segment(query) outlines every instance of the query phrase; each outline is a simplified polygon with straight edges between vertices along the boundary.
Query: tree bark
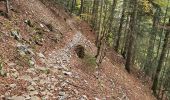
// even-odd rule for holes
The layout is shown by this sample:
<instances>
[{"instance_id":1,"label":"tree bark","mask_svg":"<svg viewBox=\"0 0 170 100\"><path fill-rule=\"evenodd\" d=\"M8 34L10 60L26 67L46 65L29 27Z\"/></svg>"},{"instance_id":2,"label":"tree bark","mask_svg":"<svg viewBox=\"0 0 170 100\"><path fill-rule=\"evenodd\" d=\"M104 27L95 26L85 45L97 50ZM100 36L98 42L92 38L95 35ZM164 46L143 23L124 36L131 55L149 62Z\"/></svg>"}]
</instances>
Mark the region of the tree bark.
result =
<instances>
[{"instance_id":1,"label":"tree bark","mask_svg":"<svg viewBox=\"0 0 170 100\"><path fill-rule=\"evenodd\" d=\"M159 61L158 60L158 65L156 71L156 72L153 83L152 88L154 95L156 95L157 88L159 76L162 68L163 66L164 61L168 46L170 33L170 30L166 30L168 31L166 32L163 46ZM169 22L168 26L170 26L170 19L169 17Z\"/></svg>"},{"instance_id":2,"label":"tree bark","mask_svg":"<svg viewBox=\"0 0 170 100\"><path fill-rule=\"evenodd\" d=\"M130 28L129 35L130 33L129 44L127 52L127 57L126 61L125 68L128 72L129 74L130 72L130 68L132 65L132 61L133 53L132 53L134 46L134 40L136 29L136 24L137 10L137 0L131 0L131 3L129 4L133 4L130 6L132 6L133 12L131 13L130 22L130 27L129 25Z\"/></svg>"},{"instance_id":3,"label":"tree bark","mask_svg":"<svg viewBox=\"0 0 170 100\"><path fill-rule=\"evenodd\" d=\"M159 22L159 17L158 19L159 15L161 9L158 7L153 17L153 22L152 29L150 35L149 42L149 46L147 50L146 62L145 63L144 68L145 74L151 76L150 70L152 70L152 64L154 56L154 43L155 45L154 40L156 39L157 27L157 26Z\"/></svg>"},{"instance_id":4,"label":"tree bark","mask_svg":"<svg viewBox=\"0 0 170 100\"><path fill-rule=\"evenodd\" d=\"M120 23L117 35L118 35L117 38L116 43L115 50L117 53L119 48L120 42L120 40L122 32L123 24L125 16L126 4L126 0L123 0L123 4L122 15L120 21Z\"/></svg>"},{"instance_id":5,"label":"tree bark","mask_svg":"<svg viewBox=\"0 0 170 100\"><path fill-rule=\"evenodd\" d=\"M81 3L79 13L80 18L83 11L84 4L84 0L81 0Z\"/></svg>"}]
</instances>

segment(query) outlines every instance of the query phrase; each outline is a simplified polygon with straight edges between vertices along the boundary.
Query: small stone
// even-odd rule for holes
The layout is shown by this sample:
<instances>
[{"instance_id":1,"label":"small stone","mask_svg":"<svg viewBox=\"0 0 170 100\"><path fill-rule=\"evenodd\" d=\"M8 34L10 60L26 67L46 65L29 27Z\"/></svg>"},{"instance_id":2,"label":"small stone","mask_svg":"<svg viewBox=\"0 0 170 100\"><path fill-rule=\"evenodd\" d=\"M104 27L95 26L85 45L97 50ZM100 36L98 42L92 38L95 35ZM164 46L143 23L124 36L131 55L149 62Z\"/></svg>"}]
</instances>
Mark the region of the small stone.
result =
<instances>
[{"instance_id":1,"label":"small stone","mask_svg":"<svg viewBox=\"0 0 170 100\"><path fill-rule=\"evenodd\" d=\"M97 100L101 100L95 97L94 99Z\"/></svg>"},{"instance_id":2,"label":"small stone","mask_svg":"<svg viewBox=\"0 0 170 100\"><path fill-rule=\"evenodd\" d=\"M32 49L30 48L28 48L27 51L29 54L34 55L35 55Z\"/></svg>"},{"instance_id":3,"label":"small stone","mask_svg":"<svg viewBox=\"0 0 170 100\"><path fill-rule=\"evenodd\" d=\"M16 65L17 64L10 62L12 63L8 63L8 66L12 67Z\"/></svg>"},{"instance_id":4,"label":"small stone","mask_svg":"<svg viewBox=\"0 0 170 100\"><path fill-rule=\"evenodd\" d=\"M30 95L25 95L25 100L30 100L31 99Z\"/></svg>"},{"instance_id":5,"label":"small stone","mask_svg":"<svg viewBox=\"0 0 170 100\"><path fill-rule=\"evenodd\" d=\"M25 97L21 96L14 96L10 99L15 100L25 100Z\"/></svg>"},{"instance_id":6,"label":"small stone","mask_svg":"<svg viewBox=\"0 0 170 100\"><path fill-rule=\"evenodd\" d=\"M38 91L36 90L34 91L30 91L29 94L32 95L37 95L38 93Z\"/></svg>"},{"instance_id":7,"label":"small stone","mask_svg":"<svg viewBox=\"0 0 170 100\"><path fill-rule=\"evenodd\" d=\"M7 74L4 70L0 70L0 76L4 76L3 77L7 76Z\"/></svg>"},{"instance_id":8,"label":"small stone","mask_svg":"<svg viewBox=\"0 0 170 100\"><path fill-rule=\"evenodd\" d=\"M86 95L82 95L80 98L80 100L88 100L87 96Z\"/></svg>"},{"instance_id":9,"label":"small stone","mask_svg":"<svg viewBox=\"0 0 170 100\"><path fill-rule=\"evenodd\" d=\"M12 88L14 88L18 85L14 84L10 84L11 89Z\"/></svg>"},{"instance_id":10,"label":"small stone","mask_svg":"<svg viewBox=\"0 0 170 100\"><path fill-rule=\"evenodd\" d=\"M31 96L31 100L42 100L37 96Z\"/></svg>"},{"instance_id":11,"label":"small stone","mask_svg":"<svg viewBox=\"0 0 170 100\"><path fill-rule=\"evenodd\" d=\"M40 23L40 25L43 29L44 27L44 25Z\"/></svg>"},{"instance_id":12,"label":"small stone","mask_svg":"<svg viewBox=\"0 0 170 100\"><path fill-rule=\"evenodd\" d=\"M30 91L34 91L36 89L34 87L30 85L29 87L28 85L27 89Z\"/></svg>"},{"instance_id":13,"label":"small stone","mask_svg":"<svg viewBox=\"0 0 170 100\"><path fill-rule=\"evenodd\" d=\"M34 74L36 74L35 71L35 69L34 68L30 68L26 70L26 72Z\"/></svg>"},{"instance_id":14,"label":"small stone","mask_svg":"<svg viewBox=\"0 0 170 100\"><path fill-rule=\"evenodd\" d=\"M58 100L66 100L66 99L68 96L69 95L64 92L59 92Z\"/></svg>"},{"instance_id":15,"label":"small stone","mask_svg":"<svg viewBox=\"0 0 170 100\"><path fill-rule=\"evenodd\" d=\"M41 58L45 58L44 54L41 53L37 53L37 55Z\"/></svg>"},{"instance_id":16,"label":"small stone","mask_svg":"<svg viewBox=\"0 0 170 100\"><path fill-rule=\"evenodd\" d=\"M59 96L64 96L65 94L65 92L59 92Z\"/></svg>"},{"instance_id":17,"label":"small stone","mask_svg":"<svg viewBox=\"0 0 170 100\"><path fill-rule=\"evenodd\" d=\"M39 79L39 77L34 77L33 79L34 81L38 81Z\"/></svg>"},{"instance_id":18,"label":"small stone","mask_svg":"<svg viewBox=\"0 0 170 100\"><path fill-rule=\"evenodd\" d=\"M41 79L39 83L40 84L42 85L46 83L46 80Z\"/></svg>"},{"instance_id":19,"label":"small stone","mask_svg":"<svg viewBox=\"0 0 170 100\"><path fill-rule=\"evenodd\" d=\"M31 83L32 86L36 86L37 85L33 80Z\"/></svg>"},{"instance_id":20,"label":"small stone","mask_svg":"<svg viewBox=\"0 0 170 100\"><path fill-rule=\"evenodd\" d=\"M18 78L21 79L31 82L32 82L32 80L31 76L25 75Z\"/></svg>"},{"instance_id":21,"label":"small stone","mask_svg":"<svg viewBox=\"0 0 170 100\"><path fill-rule=\"evenodd\" d=\"M29 27L33 27L33 26L30 20L27 19L24 21L26 25L27 24Z\"/></svg>"},{"instance_id":22,"label":"small stone","mask_svg":"<svg viewBox=\"0 0 170 100\"><path fill-rule=\"evenodd\" d=\"M63 71L63 74L66 75L71 76L73 74L71 72Z\"/></svg>"},{"instance_id":23,"label":"small stone","mask_svg":"<svg viewBox=\"0 0 170 100\"><path fill-rule=\"evenodd\" d=\"M37 67L35 68L41 71L44 71L48 69L44 67L43 67Z\"/></svg>"},{"instance_id":24,"label":"small stone","mask_svg":"<svg viewBox=\"0 0 170 100\"><path fill-rule=\"evenodd\" d=\"M11 32L11 36L12 36L17 40L21 40L21 36L18 31L14 30L12 31Z\"/></svg>"},{"instance_id":25,"label":"small stone","mask_svg":"<svg viewBox=\"0 0 170 100\"><path fill-rule=\"evenodd\" d=\"M35 64L35 62L31 60L29 60L29 64L32 66L36 65Z\"/></svg>"},{"instance_id":26,"label":"small stone","mask_svg":"<svg viewBox=\"0 0 170 100\"><path fill-rule=\"evenodd\" d=\"M18 78L19 74L18 72L13 72L15 73L11 73L11 76L15 77L13 78Z\"/></svg>"}]
</instances>

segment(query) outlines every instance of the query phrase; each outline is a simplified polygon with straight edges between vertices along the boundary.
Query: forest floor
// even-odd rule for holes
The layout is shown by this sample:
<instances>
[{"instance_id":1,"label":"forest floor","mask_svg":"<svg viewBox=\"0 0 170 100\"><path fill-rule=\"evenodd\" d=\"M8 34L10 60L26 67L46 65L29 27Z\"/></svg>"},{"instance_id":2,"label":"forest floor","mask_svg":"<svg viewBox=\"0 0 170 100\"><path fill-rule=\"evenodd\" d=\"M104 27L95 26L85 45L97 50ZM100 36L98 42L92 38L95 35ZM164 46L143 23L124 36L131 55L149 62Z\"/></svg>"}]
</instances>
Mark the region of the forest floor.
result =
<instances>
[{"instance_id":1,"label":"forest floor","mask_svg":"<svg viewBox=\"0 0 170 100\"><path fill-rule=\"evenodd\" d=\"M138 79L137 74L128 74L124 68L124 62L125 62L121 56L112 50L108 50L107 55L100 66L96 68L95 57L96 51L97 49L95 45L95 34L87 23L74 16L70 16L69 12L65 9L64 9L59 5L55 5L51 2L45 2L49 0L11 0L10 20L0 15L0 100L70 100L155 100L148 85L142 83L142 81ZM76 55L75 48L78 45L82 45L85 49L85 56L82 60Z\"/></svg>"}]
</instances>

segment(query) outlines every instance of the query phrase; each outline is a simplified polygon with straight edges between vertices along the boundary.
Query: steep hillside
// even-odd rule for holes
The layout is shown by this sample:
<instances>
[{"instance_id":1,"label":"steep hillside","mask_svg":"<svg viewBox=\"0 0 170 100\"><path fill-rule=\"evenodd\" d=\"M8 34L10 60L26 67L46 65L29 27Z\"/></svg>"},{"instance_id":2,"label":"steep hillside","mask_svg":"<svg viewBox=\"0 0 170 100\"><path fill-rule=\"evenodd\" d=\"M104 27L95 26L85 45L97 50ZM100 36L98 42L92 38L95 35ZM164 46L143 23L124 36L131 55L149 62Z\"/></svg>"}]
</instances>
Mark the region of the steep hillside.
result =
<instances>
[{"instance_id":1,"label":"steep hillside","mask_svg":"<svg viewBox=\"0 0 170 100\"><path fill-rule=\"evenodd\" d=\"M122 66L124 61L119 60L123 59L114 52L108 52L108 55L114 55L111 57L105 57L100 67L96 67L95 59L96 49L97 49L94 43L94 33L88 24L73 16L70 16L68 12L59 5L55 5L51 2L46 2L49 0L11 0L10 20L4 17L5 16L0 16L0 98L3 100L156 100L152 95L150 90L137 80L134 76L127 73ZM77 54L78 47L85 49L85 53L82 58L78 57L79 51Z\"/></svg>"}]
</instances>

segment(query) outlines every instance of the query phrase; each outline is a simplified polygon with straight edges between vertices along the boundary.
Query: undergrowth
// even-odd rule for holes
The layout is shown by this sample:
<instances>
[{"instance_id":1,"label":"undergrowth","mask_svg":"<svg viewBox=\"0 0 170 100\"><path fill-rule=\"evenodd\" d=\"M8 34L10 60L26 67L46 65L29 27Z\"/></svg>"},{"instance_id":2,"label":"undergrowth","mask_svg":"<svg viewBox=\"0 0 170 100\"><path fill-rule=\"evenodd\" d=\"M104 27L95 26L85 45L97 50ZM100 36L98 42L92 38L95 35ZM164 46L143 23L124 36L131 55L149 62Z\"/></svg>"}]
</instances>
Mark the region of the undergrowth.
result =
<instances>
[{"instance_id":1,"label":"undergrowth","mask_svg":"<svg viewBox=\"0 0 170 100\"><path fill-rule=\"evenodd\" d=\"M93 73L96 69L97 63L96 62L96 58L93 56L89 54L85 54L84 58L82 60L84 68L85 71L89 73Z\"/></svg>"}]
</instances>

